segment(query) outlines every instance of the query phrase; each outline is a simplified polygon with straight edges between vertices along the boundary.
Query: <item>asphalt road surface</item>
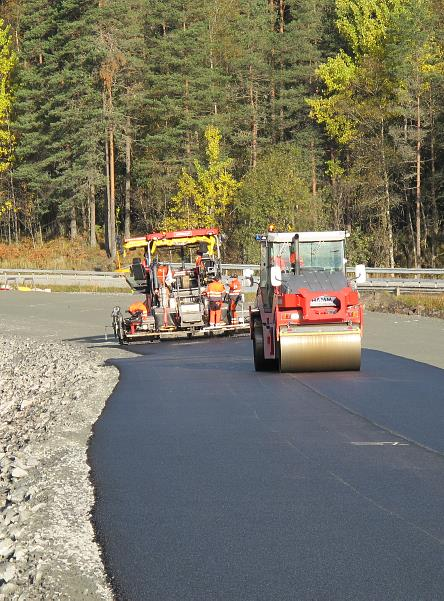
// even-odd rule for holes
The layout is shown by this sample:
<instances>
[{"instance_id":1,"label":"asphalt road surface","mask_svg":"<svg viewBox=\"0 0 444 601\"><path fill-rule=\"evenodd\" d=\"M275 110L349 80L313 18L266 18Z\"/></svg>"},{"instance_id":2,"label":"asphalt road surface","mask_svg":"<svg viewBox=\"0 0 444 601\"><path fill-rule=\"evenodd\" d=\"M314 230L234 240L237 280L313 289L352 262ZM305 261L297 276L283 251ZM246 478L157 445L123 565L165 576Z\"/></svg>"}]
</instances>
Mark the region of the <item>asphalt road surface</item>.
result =
<instances>
[{"instance_id":1,"label":"asphalt road surface","mask_svg":"<svg viewBox=\"0 0 444 601\"><path fill-rule=\"evenodd\" d=\"M127 601L439 601L444 599L444 370L378 351L364 351L362 372L299 375L254 373L249 339L141 345L138 358L116 360L122 378L97 425L89 452L97 489L95 523L118 598Z\"/></svg>"},{"instance_id":2,"label":"asphalt road surface","mask_svg":"<svg viewBox=\"0 0 444 601\"><path fill-rule=\"evenodd\" d=\"M0 296L0 324L2 332L70 340L93 347L120 367L121 379L96 426L89 453L97 495L94 517L106 563L118 600L131 601L444 601L444 322L439 320L371 314L367 318L362 370L358 373L288 374L254 373L248 338L140 345L122 349L104 340L103 331L113 305L130 302L124 295L57 295L5 293Z\"/></svg>"}]
</instances>

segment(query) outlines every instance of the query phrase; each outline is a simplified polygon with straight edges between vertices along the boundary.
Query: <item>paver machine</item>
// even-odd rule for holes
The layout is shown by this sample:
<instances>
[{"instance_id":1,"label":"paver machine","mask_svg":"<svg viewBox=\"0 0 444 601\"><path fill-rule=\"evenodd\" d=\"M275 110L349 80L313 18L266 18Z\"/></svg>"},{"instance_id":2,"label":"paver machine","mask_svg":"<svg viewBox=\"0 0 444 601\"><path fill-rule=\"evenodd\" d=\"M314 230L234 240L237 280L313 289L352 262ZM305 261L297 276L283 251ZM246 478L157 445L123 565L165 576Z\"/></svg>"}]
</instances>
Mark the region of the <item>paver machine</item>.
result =
<instances>
[{"instance_id":1,"label":"paver machine","mask_svg":"<svg viewBox=\"0 0 444 601\"><path fill-rule=\"evenodd\" d=\"M238 313L230 310L230 292L208 292L208 285L216 279L221 277L220 234L218 228L202 228L198 229L151 233L146 236L125 240L123 247L126 251L140 249L143 253L143 257L134 258L129 271L125 276L133 290L144 294L144 303L139 303L140 311L134 311L126 318L119 307L115 307L112 315L114 332L120 343L126 343L139 340L186 337L244 332L248 332L248 316L243 309L243 295L238 292L235 305L239 304ZM210 323L212 302L217 305L221 319L218 323ZM212 297L212 293L219 296L216 300Z\"/></svg>"},{"instance_id":2,"label":"paver machine","mask_svg":"<svg viewBox=\"0 0 444 601\"><path fill-rule=\"evenodd\" d=\"M253 346L255 370L260 371L278 369L282 372L359 370L361 361L361 340L363 324L363 310L356 287L346 278L345 241L348 233L341 231L283 233L270 231L266 234L256 236L261 245L260 281L258 288L256 307L251 311L250 330Z\"/></svg>"}]
</instances>

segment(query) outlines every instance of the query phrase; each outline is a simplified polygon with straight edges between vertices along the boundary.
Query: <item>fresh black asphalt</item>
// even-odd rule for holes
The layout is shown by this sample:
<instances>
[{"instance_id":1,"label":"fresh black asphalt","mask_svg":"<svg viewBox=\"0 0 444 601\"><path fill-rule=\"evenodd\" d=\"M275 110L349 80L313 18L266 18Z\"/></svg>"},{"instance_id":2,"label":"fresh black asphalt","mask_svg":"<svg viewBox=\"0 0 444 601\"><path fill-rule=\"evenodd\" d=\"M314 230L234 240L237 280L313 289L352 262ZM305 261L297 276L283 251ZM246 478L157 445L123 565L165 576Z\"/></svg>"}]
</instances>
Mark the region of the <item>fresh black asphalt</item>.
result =
<instances>
[{"instance_id":1,"label":"fresh black asphalt","mask_svg":"<svg viewBox=\"0 0 444 601\"><path fill-rule=\"evenodd\" d=\"M364 351L361 373L303 374L254 373L249 339L242 339L156 344L133 347L140 356L113 361L120 370L120 382L95 428L89 454L97 496L93 520L118 600L129 601L444 601L444 370L377 351ZM378 446L375 442L399 443Z\"/></svg>"}]
</instances>

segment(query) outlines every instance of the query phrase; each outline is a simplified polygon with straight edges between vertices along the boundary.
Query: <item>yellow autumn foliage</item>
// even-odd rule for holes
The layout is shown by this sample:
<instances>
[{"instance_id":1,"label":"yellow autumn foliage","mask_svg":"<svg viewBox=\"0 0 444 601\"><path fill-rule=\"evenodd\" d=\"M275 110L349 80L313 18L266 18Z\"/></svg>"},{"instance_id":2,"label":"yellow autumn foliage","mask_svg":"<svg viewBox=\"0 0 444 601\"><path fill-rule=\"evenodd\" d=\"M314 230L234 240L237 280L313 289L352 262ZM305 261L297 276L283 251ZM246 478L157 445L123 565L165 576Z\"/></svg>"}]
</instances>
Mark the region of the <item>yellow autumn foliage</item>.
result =
<instances>
[{"instance_id":1,"label":"yellow autumn foliage","mask_svg":"<svg viewBox=\"0 0 444 601\"><path fill-rule=\"evenodd\" d=\"M10 27L4 25L4 21L0 18L0 173L6 171L9 167L11 163L14 141L9 125L12 104L11 81L11 75L17 60L16 55L12 48L12 42L10 32Z\"/></svg>"},{"instance_id":2,"label":"yellow autumn foliage","mask_svg":"<svg viewBox=\"0 0 444 601\"><path fill-rule=\"evenodd\" d=\"M207 144L206 154L209 164L205 167L198 160L194 160L195 175L190 175L184 169L178 183L178 193L172 197L169 214L164 223L164 228L170 230L194 227L212 227L216 225L223 227L227 214L233 203L235 196L241 185L230 173L233 160L221 158L221 133L217 127L209 126L204 133Z\"/></svg>"}]
</instances>

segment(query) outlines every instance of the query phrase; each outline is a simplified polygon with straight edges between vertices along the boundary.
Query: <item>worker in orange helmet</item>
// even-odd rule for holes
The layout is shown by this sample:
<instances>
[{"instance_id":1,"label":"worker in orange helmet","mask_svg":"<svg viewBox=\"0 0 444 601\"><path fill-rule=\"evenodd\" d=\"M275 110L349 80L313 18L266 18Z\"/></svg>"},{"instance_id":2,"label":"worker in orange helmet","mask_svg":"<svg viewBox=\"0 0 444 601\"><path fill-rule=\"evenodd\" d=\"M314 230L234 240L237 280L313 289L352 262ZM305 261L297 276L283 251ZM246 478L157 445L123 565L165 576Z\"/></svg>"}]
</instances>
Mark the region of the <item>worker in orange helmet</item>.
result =
<instances>
[{"instance_id":1,"label":"worker in orange helmet","mask_svg":"<svg viewBox=\"0 0 444 601\"><path fill-rule=\"evenodd\" d=\"M209 283L205 292L209 300L210 318L210 326L222 325L221 314L222 303L225 295L225 287L218 276L216 276L213 281Z\"/></svg>"},{"instance_id":2,"label":"worker in orange helmet","mask_svg":"<svg viewBox=\"0 0 444 601\"><path fill-rule=\"evenodd\" d=\"M195 266L197 269L201 268L203 261L203 255L202 251L197 251L196 255Z\"/></svg>"},{"instance_id":3,"label":"worker in orange helmet","mask_svg":"<svg viewBox=\"0 0 444 601\"><path fill-rule=\"evenodd\" d=\"M293 250L290 254L290 262L293 269L296 267L296 254ZM299 260L299 266L302 267L304 266L304 262L302 257L300 257Z\"/></svg>"},{"instance_id":4,"label":"worker in orange helmet","mask_svg":"<svg viewBox=\"0 0 444 601\"><path fill-rule=\"evenodd\" d=\"M238 317L236 312L236 308L239 301L242 287L240 282L236 275L232 275L229 285L229 309L228 313L229 317L229 322L232 324L238 324Z\"/></svg>"},{"instance_id":5,"label":"worker in orange helmet","mask_svg":"<svg viewBox=\"0 0 444 601\"><path fill-rule=\"evenodd\" d=\"M170 267L168 264L160 264L157 269L157 277L159 285L159 289L157 291L157 297L160 305L163 309L163 326L168 328L168 311L171 288L171 286L173 279Z\"/></svg>"},{"instance_id":6,"label":"worker in orange helmet","mask_svg":"<svg viewBox=\"0 0 444 601\"><path fill-rule=\"evenodd\" d=\"M148 310L147 306L144 302L138 301L136 301L130 305L128 309L129 313L133 316L136 316L139 312L143 318L148 316Z\"/></svg>"},{"instance_id":7,"label":"worker in orange helmet","mask_svg":"<svg viewBox=\"0 0 444 601\"><path fill-rule=\"evenodd\" d=\"M205 267L205 265L203 261L203 255L202 251L197 251L196 255L194 273L195 277L199 277L198 276L203 274Z\"/></svg>"},{"instance_id":8,"label":"worker in orange helmet","mask_svg":"<svg viewBox=\"0 0 444 601\"><path fill-rule=\"evenodd\" d=\"M168 274L169 269L168 265L162 264L160 264L157 269L157 275L159 283L161 286L165 286Z\"/></svg>"}]
</instances>

